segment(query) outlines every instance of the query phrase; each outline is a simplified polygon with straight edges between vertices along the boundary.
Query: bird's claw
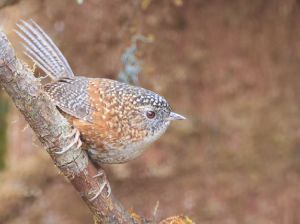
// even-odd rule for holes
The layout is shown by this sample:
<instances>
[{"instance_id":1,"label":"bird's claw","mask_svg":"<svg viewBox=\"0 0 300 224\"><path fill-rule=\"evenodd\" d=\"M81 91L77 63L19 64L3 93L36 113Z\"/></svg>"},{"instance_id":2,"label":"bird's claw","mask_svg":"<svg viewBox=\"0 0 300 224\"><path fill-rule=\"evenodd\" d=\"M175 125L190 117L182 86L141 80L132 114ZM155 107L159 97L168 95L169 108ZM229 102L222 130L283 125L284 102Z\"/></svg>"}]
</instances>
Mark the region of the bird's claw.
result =
<instances>
[{"instance_id":1,"label":"bird's claw","mask_svg":"<svg viewBox=\"0 0 300 224\"><path fill-rule=\"evenodd\" d=\"M103 182L100 187L96 194L93 198L89 199L89 201L93 201L95 199L100 195L103 190L106 184L107 188L107 191L108 193L106 197L104 198L108 198L110 196L111 192L111 188L108 181L106 179L106 175L105 177L104 172L105 171L101 170L96 175L91 178L93 178L100 177L98 176L103 176Z\"/></svg>"},{"instance_id":2,"label":"bird's claw","mask_svg":"<svg viewBox=\"0 0 300 224\"><path fill-rule=\"evenodd\" d=\"M79 137L80 137L80 133L78 129L76 128L74 128L71 133L70 135L64 136L68 138L69 138L74 136L75 134L75 136L74 139L72 139L69 145L62 149L62 151L58 152L54 152L57 154L62 154L69 150L73 145L77 143L77 146L75 150L76 150L81 147L82 143L82 142Z\"/></svg>"}]
</instances>

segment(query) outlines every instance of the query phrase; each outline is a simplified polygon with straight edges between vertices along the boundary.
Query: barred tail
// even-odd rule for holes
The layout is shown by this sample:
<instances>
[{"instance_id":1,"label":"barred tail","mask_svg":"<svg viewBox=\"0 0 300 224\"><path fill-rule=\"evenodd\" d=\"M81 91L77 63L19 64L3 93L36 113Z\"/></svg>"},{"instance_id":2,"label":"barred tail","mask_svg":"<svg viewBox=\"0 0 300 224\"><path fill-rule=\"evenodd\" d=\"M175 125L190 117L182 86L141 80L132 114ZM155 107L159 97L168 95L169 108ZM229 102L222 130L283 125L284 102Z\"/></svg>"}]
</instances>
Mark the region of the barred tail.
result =
<instances>
[{"instance_id":1,"label":"barred tail","mask_svg":"<svg viewBox=\"0 0 300 224\"><path fill-rule=\"evenodd\" d=\"M15 31L28 45L28 46L22 43L23 45L29 53L24 52L28 57L35 61L38 66L48 75L54 80L64 77L70 77L74 76L74 75L67 61L61 52L46 33L32 20L33 26L21 20L27 29L23 26L18 24L16 25L24 32L22 33L16 30Z\"/></svg>"}]
</instances>

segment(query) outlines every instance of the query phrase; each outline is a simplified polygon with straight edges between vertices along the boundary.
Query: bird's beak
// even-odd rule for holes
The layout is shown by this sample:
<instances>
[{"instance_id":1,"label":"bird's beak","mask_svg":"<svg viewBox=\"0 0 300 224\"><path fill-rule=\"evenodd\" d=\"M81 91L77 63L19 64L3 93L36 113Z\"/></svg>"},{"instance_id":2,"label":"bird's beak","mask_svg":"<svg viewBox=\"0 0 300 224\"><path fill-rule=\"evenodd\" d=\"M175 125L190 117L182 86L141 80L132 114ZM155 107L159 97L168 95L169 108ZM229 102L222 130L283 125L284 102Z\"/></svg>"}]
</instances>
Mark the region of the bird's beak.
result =
<instances>
[{"instance_id":1,"label":"bird's beak","mask_svg":"<svg viewBox=\"0 0 300 224\"><path fill-rule=\"evenodd\" d=\"M165 120L171 120L169 121L176 120L185 120L186 118L178 114L171 112L168 118L165 118Z\"/></svg>"}]
</instances>

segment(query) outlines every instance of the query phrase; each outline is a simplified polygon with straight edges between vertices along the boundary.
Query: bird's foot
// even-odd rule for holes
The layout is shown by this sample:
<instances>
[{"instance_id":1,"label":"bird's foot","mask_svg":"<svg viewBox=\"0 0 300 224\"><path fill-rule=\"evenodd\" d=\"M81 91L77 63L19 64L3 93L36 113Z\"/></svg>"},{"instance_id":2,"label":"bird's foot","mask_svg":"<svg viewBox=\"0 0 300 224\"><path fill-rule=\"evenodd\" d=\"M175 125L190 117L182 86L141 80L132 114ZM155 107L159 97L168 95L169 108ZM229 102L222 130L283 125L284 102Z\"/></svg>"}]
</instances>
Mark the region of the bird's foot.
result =
<instances>
[{"instance_id":1,"label":"bird's foot","mask_svg":"<svg viewBox=\"0 0 300 224\"><path fill-rule=\"evenodd\" d=\"M95 199L100 195L103 190L106 184L107 188L108 195L104 198L108 198L110 196L111 192L111 188L108 181L107 180L103 170L99 170L97 175L93 176L93 178L100 177L98 176L103 176L103 183L101 184L99 189L95 196L93 198L89 199L89 201L93 201Z\"/></svg>"},{"instance_id":2,"label":"bird's foot","mask_svg":"<svg viewBox=\"0 0 300 224\"><path fill-rule=\"evenodd\" d=\"M80 137L80 133L78 129L76 128L74 128L71 133L71 134L64 137L68 138L73 137L75 135L74 139L72 139L69 145L62 149L62 151L58 152L54 152L57 154L62 154L69 150L71 147L77 143L77 146L75 150L76 150L81 147L82 143L82 142L79 137Z\"/></svg>"}]
</instances>

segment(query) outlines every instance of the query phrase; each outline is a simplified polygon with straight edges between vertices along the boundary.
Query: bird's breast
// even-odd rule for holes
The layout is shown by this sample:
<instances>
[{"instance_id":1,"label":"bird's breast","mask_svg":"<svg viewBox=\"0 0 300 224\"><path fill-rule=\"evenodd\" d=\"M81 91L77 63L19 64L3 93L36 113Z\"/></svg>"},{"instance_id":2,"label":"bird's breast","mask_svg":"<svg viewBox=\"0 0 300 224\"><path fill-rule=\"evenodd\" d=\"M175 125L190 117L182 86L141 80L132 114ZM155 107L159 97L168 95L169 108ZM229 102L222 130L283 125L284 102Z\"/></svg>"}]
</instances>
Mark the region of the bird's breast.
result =
<instances>
[{"instance_id":1,"label":"bird's breast","mask_svg":"<svg viewBox=\"0 0 300 224\"><path fill-rule=\"evenodd\" d=\"M92 160L96 162L102 163L113 164L118 164L127 162L132 160L144 153L150 146L151 144L148 143L143 140L140 141L128 143L124 142L121 147L114 144L110 144L108 141L103 144L103 148L92 148L92 146L88 149L89 155Z\"/></svg>"},{"instance_id":2,"label":"bird's breast","mask_svg":"<svg viewBox=\"0 0 300 224\"><path fill-rule=\"evenodd\" d=\"M88 145L88 151L91 158L94 162L113 164L124 163L134 159L144 153L166 130L167 126L166 126L154 133L147 132L147 134L137 140L133 140L129 135L124 139L120 139L116 141L111 141L110 138L102 138L100 137L96 140L101 143L98 145L91 145L93 144Z\"/></svg>"}]
</instances>

